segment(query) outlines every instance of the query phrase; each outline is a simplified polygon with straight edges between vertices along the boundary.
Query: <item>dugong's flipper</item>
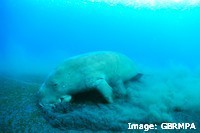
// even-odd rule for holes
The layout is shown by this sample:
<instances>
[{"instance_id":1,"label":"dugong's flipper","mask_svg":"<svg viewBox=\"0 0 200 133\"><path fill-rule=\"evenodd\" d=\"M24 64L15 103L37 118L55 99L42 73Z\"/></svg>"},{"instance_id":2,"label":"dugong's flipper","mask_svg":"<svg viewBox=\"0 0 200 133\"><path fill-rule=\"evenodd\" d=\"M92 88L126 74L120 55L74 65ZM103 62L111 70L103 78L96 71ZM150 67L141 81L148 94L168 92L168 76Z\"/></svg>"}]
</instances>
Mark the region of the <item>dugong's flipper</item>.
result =
<instances>
[{"instance_id":1,"label":"dugong's flipper","mask_svg":"<svg viewBox=\"0 0 200 133\"><path fill-rule=\"evenodd\" d=\"M118 97L125 96L127 94L127 90L122 80L118 80L120 81L117 81L115 86L117 90Z\"/></svg>"},{"instance_id":2,"label":"dugong's flipper","mask_svg":"<svg viewBox=\"0 0 200 133\"><path fill-rule=\"evenodd\" d=\"M104 78L105 77L99 76L100 77L96 76L91 76L93 77L87 78L86 82L86 86L89 88L95 89L101 93L102 95L108 103L112 103L113 101L112 94L113 96L112 88L107 82Z\"/></svg>"},{"instance_id":3,"label":"dugong's flipper","mask_svg":"<svg viewBox=\"0 0 200 133\"><path fill-rule=\"evenodd\" d=\"M101 93L108 103L113 103L113 98L112 97L113 93L112 95L113 91L112 93L112 87L110 87L110 86L105 79L100 79L96 81L96 85L97 83L96 88L100 93Z\"/></svg>"}]
</instances>

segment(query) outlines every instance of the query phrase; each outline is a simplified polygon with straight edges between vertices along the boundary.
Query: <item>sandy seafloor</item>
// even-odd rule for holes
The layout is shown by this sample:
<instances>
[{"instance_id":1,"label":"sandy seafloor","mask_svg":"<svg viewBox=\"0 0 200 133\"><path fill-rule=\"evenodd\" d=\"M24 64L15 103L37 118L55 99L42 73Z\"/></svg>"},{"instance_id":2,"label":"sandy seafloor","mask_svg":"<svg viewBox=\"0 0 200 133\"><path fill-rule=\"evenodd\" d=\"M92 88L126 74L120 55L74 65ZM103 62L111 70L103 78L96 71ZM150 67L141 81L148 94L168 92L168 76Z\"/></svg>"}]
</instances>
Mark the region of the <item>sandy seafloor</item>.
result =
<instances>
[{"instance_id":1,"label":"sandy seafloor","mask_svg":"<svg viewBox=\"0 0 200 133\"><path fill-rule=\"evenodd\" d=\"M9 77L1 76L0 79L1 86L0 95L0 133L25 132L64 132L69 131L73 132L80 131L90 132L94 131L107 132L130 132L127 129L127 121L120 121L114 117L117 117L112 114L110 118L108 115L116 111L111 111L110 113L107 109L112 110L112 106L107 108L103 104L93 105L71 105L70 111L62 112L64 114L54 113L50 113L42 111L37 104L37 99L36 94L40 85L42 82L42 78L34 77L28 77L24 80L17 80ZM183 112L175 111L172 115L174 120L177 122L185 121L190 122L194 122L197 128L200 128L200 118L199 114L189 112L188 114ZM148 132L182 132L180 133L190 132L199 133L200 129L195 130L153 130ZM100 116L98 110L96 116L94 111L98 109L102 111L108 111L108 112L101 112L102 115ZM131 130L131 132L139 132L143 132L143 130ZM93 113L89 112L86 111L93 111ZM90 118L94 116L94 119ZM67 118L61 118L63 117L69 117ZM80 113L83 112L83 114ZM70 113L68 114L64 113ZM133 120L130 121L133 122Z\"/></svg>"}]
</instances>

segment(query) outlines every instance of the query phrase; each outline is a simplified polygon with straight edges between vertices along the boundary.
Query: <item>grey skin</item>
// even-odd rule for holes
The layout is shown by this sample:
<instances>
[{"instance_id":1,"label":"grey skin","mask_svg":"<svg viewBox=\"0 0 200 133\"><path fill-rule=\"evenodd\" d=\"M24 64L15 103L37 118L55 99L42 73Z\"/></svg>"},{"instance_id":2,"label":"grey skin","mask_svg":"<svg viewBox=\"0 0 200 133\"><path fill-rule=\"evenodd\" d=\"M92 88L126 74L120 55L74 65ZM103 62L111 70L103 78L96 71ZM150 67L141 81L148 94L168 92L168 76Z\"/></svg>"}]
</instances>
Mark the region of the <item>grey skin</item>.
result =
<instances>
[{"instance_id":1,"label":"grey skin","mask_svg":"<svg viewBox=\"0 0 200 133\"><path fill-rule=\"evenodd\" d=\"M124 86L124 82L128 81L137 77L138 76L138 72L135 65L132 60L124 55L118 53L106 51L101 51L103 52L98 52L88 53L70 58L67 60L53 71L46 80L41 87L39 91L40 99L39 104L43 107L52 107L59 103L64 102L68 102L72 99L72 95L82 92L88 91L94 89L100 92L105 99L109 103L113 103L113 91L121 94L122 95L126 95L126 89Z\"/></svg>"}]
</instances>

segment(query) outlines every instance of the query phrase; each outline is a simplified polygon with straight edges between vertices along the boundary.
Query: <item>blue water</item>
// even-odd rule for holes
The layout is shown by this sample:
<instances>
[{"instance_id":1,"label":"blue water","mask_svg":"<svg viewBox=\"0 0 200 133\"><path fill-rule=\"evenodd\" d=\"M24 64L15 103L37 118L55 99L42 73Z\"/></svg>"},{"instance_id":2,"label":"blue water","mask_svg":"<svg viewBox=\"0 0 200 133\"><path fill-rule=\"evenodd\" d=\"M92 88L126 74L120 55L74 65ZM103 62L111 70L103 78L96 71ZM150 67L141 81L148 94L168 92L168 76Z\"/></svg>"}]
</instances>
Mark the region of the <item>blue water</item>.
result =
<instances>
[{"instance_id":1,"label":"blue water","mask_svg":"<svg viewBox=\"0 0 200 133\"><path fill-rule=\"evenodd\" d=\"M199 65L200 49L200 8L198 5L194 6L183 6L178 8L170 7L171 6L158 8L126 6L122 4L111 5L107 3L101 2L97 3L88 1L80 0L76 1L64 0L55 1L45 0L38 1L34 0L25 1L27 0L9 0L1 2L1 34L2 38L1 47L1 70L6 71L16 71L20 72L25 71L48 71L55 67L60 62L67 58L78 54L92 51L107 50L120 52L126 54L137 62L149 66L160 66L162 67L172 63L185 65L191 67L195 67Z\"/></svg>"}]
</instances>

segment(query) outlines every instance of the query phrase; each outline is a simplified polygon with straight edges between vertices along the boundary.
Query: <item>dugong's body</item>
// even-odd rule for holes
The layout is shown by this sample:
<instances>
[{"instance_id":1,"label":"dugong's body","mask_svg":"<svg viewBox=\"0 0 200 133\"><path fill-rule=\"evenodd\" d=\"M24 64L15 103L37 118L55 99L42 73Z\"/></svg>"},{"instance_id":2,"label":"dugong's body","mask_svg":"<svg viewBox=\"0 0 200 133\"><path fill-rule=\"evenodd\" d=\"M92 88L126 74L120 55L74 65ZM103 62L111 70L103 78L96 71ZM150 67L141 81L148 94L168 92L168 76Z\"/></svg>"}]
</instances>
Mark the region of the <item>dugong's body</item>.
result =
<instances>
[{"instance_id":1,"label":"dugong's body","mask_svg":"<svg viewBox=\"0 0 200 133\"><path fill-rule=\"evenodd\" d=\"M128 81L137 76L138 72L136 69L134 64L131 59L121 54L113 52L108 52L95 52L81 55L70 58L62 64L56 68L56 70L52 73L50 75L41 87L39 91L40 97L40 106L51 106L61 102L69 102L74 94L94 89L98 90L109 104L113 102L113 90L116 89L115 91L119 91L119 93L126 93L126 89L124 86L124 82Z\"/></svg>"}]
</instances>

